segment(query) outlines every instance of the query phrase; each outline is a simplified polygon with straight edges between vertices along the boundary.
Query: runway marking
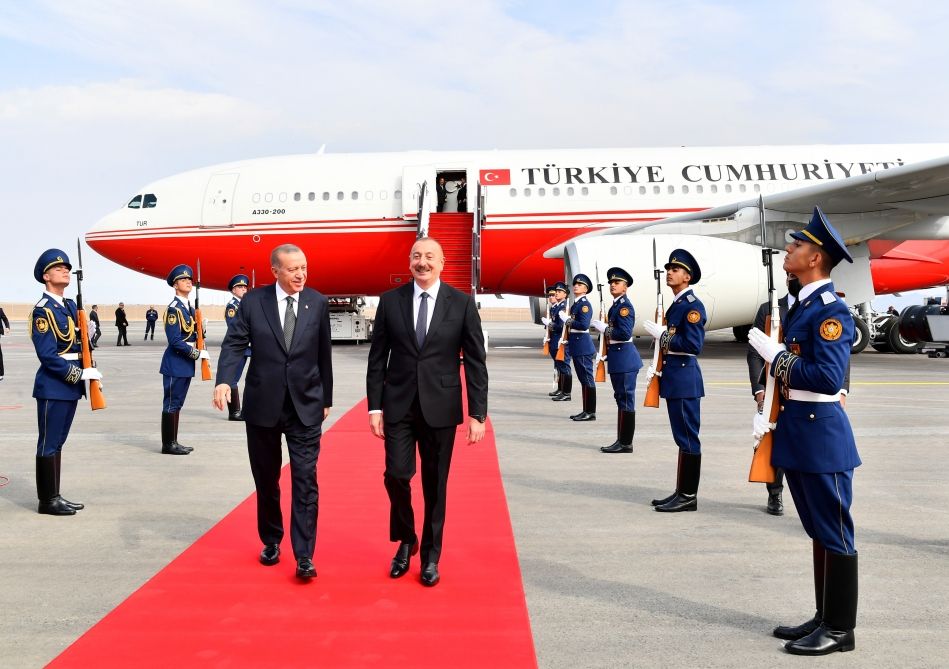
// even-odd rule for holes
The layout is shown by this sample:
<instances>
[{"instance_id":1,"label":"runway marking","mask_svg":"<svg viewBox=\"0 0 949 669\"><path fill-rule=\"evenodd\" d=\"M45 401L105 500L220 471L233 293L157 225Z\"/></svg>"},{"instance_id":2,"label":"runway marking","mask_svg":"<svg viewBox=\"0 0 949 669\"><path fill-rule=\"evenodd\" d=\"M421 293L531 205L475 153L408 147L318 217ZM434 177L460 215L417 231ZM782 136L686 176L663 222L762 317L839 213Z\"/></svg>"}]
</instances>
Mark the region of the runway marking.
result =
<instances>
[{"instance_id":1,"label":"runway marking","mask_svg":"<svg viewBox=\"0 0 949 669\"><path fill-rule=\"evenodd\" d=\"M22 405L16 404L18 405L0 405L0 410L16 410L20 409L24 406Z\"/></svg>"}]
</instances>

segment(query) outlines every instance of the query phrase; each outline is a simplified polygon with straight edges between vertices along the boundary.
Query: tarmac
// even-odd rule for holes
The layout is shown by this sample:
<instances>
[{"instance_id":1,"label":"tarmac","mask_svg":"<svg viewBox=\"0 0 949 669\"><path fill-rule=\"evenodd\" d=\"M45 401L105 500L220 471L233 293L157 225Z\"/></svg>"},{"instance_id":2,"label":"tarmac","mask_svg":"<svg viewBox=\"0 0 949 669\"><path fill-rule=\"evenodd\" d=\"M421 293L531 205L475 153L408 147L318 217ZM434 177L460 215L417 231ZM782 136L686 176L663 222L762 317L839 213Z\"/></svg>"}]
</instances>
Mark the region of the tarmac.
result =
<instances>
[{"instance_id":1,"label":"tarmac","mask_svg":"<svg viewBox=\"0 0 949 669\"><path fill-rule=\"evenodd\" d=\"M814 613L810 545L786 491L784 517L766 515L764 485L747 483L753 409L743 346L726 331L709 333L701 360L707 395L702 403L703 466L697 513L655 514L648 502L674 488L676 452L664 407L638 410L634 455L603 455L597 449L615 438L615 409L608 384L598 386L598 421L581 425L567 419L579 409L579 391L571 403L551 403L552 364L541 352L541 329L528 323L489 323L489 414L494 428L540 667L798 667L807 663L838 667L943 667L949 664L949 457L949 361L866 351L853 358L851 394L847 406L864 464L855 472L853 512L860 563L860 599L855 651L812 661L787 655L770 632L776 624L799 624ZM181 419L180 440L196 449L187 457L161 456L159 435L161 331L154 341L142 342L140 328L129 334L132 347L114 347L115 328L106 328L95 357L105 376L106 410L94 413L82 402L63 454L62 493L88 506L74 518L37 515L34 472L36 421L32 384L37 362L23 322L15 322L13 335L1 338L7 376L0 383L0 624L0 665L16 668L42 667L253 492L242 427L211 407L211 382L194 381ZM329 424L363 397L368 345L334 345L335 406ZM225 331L223 323L211 322L207 341L213 357ZM450 501L445 546L451 550ZM650 342L637 340L645 360ZM640 374L637 402L641 404L644 379Z\"/></svg>"}]
</instances>

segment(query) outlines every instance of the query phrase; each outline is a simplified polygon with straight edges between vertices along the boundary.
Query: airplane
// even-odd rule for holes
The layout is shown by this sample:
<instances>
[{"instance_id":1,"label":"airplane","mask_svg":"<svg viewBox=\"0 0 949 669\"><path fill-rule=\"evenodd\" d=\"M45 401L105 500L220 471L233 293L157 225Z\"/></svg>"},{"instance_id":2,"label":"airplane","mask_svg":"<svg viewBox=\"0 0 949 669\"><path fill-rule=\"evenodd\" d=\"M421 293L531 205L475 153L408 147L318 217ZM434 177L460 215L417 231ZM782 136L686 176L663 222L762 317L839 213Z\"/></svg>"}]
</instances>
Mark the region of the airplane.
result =
<instances>
[{"instance_id":1,"label":"airplane","mask_svg":"<svg viewBox=\"0 0 949 669\"><path fill-rule=\"evenodd\" d=\"M791 232L804 226L818 204L847 242L854 264L842 263L834 272L835 285L862 320L873 326L869 303L876 293L947 284L949 232L949 144L841 145L439 152L289 155L240 161L193 170L152 182L94 225L84 238L95 251L123 266L162 279L173 264L201 262L203 287L222 289L236 272L269 278L270 252L278 243L294 243L307 254L311 283L327 296L373 296L411 280L407 260L408 250L418 235L438 238L446 252L445 282L476 294L542 295L543 287L582 271L603 284L607 267L621 265L635 277L629 294L639 313L636 335L655 306L654 260L661 268L673 248L686 247L701 261L703 278L696 290L708 309L708 329L746 327L767 295L767 281L761 261L761 245L783 250ZM452 205L465 182L467 212L439 212L438 180L452 187ZM783 286L779 255L775 282ZM536 317L543 297L530 301Z\"/></svg>"}]
</instances>

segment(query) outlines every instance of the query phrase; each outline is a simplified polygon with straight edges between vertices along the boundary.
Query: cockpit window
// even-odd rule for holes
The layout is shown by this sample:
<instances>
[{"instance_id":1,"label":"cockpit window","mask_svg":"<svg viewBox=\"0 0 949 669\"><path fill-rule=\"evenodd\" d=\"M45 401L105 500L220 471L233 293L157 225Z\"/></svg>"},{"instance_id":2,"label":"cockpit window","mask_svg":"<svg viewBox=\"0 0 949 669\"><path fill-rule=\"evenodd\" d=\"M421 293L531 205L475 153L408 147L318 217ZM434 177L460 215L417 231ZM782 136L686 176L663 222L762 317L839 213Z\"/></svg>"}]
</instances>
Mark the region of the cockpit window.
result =
<instances>
[{"instance_id":1,"label":"cockpit window","mask_svg":"<svg viewBox=\"0 0 949 669\"><path fill-rule=\"evenodd\" d=\"M157 206L157 197L153 194L145 194L143 199L142 208L153 208Z\"/></svg>"},{"instance_id":2,"label":"cockpit window","mask_svg":"<svg viewBox=\"0 0 949 669\"><path fill-rule=\"evenodd\" d=\"M127 204L128 208L139 209L142 205L142 195L137 195Z\"/></svg>"}]
</instances>

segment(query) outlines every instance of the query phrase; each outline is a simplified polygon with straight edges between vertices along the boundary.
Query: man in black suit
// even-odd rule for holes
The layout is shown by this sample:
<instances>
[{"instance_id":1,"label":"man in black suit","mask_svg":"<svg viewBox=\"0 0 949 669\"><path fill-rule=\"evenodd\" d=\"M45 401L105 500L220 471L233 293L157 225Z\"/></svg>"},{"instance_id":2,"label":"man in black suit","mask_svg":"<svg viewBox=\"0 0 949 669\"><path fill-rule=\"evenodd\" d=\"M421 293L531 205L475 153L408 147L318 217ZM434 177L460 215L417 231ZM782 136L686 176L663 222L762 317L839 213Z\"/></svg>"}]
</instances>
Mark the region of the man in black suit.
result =
<instances>
[{"instance_id":1,"label":"man in black suit","mask_svg":"<svg viewBox=\"0 0 949 669\"><path fill-rule=\"evenodd\" d=\"M101 337L101 325L98 313L97 312L97 305L92 305L89 315L89 321L95 323L95 332L90 342L92 348L97 348L99 338Z\"/></svg>"},{"instance_id":2,"label":"man in black suit","mask_svg":"<svg viewBox=\"0 0 949 669\"><path fill-rule=\"evenodd\" d=\"M127 329L129 325L124 307L124 303L120 302L118 307L115 311L115 324L118 330L117 346L130 346L127 337Z\"/></svg>"},{"instance_id":3,"label":"man in black suit","mask_svg":"<svg viewBox=\"0 0 949 669\"><path fill-rule=\"evenodd\" d=\"M243 299L237 318L230 325L222 345L213 403L221 411L230 401L231 385L250 345L254 352L246 379L243 412L247 435L249 457L257 491L258 534L264 546L260 556L260 563L270 566L279 562L280 544L284 533L280 503L281 435L285 435L289 453L292 485L291 542L297 563L296 576L305 581L317 576L312 560L315 547L318 501L317 466L323 422L332 407L333 379L328 301L321 293L305 286L307 275L306 257L297 246L285 244L273 249L270 262L277 283L248 292Z\"/></svg>"},{"instance_id":4,"label":"man in black suit","mask_svg":"<svg viewBox=\"0 0 949 669\"><path fill-rule=\"evenodd\" d=\"M408 571L410 559L419 549L412 506L410 482L416 471L416 443L420 454L425 512L421 540L422 584L434 587L439 581L438 563L441 555L446 503L446 488L456 429L463 420L459 352L463 352L468 406L467 442L481 442L485 433L488 380L483 331L474 298L439 280L445 261L441 245L433 239L421 238L412 246L409 265L414 282L383 294L376 313L367 371L367 388L370 428L374 435L385 440L385 485L390 501L390 541L400 542L390 567L390 577L399 578Z\"/></svg>"},{"instance_id":5,"label":"man in black suit","mask_svg":"<svg viewBox=\"0 0 949 669\"><path fill-rule=\"evenodd\" d=\"M5 332L4 327L8 330L12 331L9 320L1 306L0 309L0 337L2 337ZM2 380L5 372L2 353L2 349L0 349L0 380Z\"/></svg>"}]
</instances>

